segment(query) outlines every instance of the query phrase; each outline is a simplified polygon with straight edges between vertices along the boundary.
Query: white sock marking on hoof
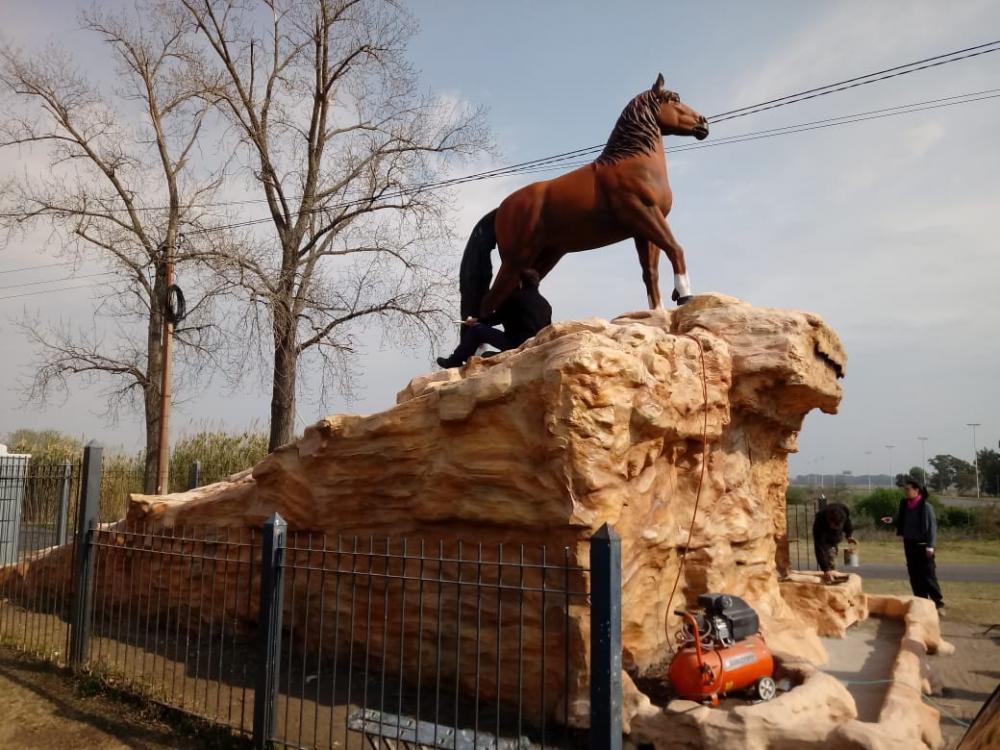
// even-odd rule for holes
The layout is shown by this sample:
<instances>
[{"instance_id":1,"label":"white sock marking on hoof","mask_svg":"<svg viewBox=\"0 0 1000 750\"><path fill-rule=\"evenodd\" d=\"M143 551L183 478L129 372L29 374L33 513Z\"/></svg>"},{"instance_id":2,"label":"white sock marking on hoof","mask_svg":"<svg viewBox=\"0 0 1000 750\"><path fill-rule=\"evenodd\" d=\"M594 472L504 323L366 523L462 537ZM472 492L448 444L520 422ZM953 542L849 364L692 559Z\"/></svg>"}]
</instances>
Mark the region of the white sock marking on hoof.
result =
<instances>
[{"instance_id":1,"label":"white sock marking on hoof","mask_svg":"<svg viewBox=\"0 0 1000 750\"><path fill-rule=\"evenodd\" d=\"M692 294L688 277L686 273L682 274L674 274L674 285L679 298L683 298Z\"/></svg>"}]
</instances>

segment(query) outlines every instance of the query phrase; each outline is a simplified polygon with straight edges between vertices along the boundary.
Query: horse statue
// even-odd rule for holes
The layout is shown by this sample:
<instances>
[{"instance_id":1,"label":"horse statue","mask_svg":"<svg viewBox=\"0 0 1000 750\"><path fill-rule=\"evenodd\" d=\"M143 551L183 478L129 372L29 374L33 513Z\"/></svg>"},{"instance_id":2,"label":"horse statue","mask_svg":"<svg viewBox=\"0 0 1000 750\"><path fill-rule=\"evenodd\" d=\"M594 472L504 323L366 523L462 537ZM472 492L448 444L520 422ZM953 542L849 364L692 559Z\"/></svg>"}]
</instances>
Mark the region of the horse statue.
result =
<instances>
[{"instance_id":1,"label":"horse statue","mask_svg":"<svg viewBox=\"0 0 1000 750\"><path fill-rule=\"evenodd\" d=\"M532 183L512 193L476 224L464 251L460 271L461 316L483 317L493 312L518 285L521 271L532 267L543 278L566 253L595 249L633 237L638 253L650 308L661 308L658 280L659 249L665 251L675 273L672 299L681 305L692 297L682 248L674 237L666 220L672 205L672 194L668 181L662 135L692 136L702 141L709 133L707 119L681 102L678 93L664 89L664 78L660 73L652 88L635 96L621 114L600 156L593 162L554 179ZM491 250L499 245L501 266L491 287L492 273Z\"/></svg>"}]
</instances>

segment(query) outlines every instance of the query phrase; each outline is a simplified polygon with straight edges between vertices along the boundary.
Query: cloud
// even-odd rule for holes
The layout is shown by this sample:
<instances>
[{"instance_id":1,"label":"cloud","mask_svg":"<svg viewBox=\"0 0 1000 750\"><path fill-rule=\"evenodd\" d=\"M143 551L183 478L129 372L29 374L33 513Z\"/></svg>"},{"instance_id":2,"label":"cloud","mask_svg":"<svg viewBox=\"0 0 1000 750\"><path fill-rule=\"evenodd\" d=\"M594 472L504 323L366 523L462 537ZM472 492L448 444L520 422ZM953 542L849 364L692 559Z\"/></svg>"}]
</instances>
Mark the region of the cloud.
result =
<instances>
[{"instance_id":1,"label":"cloud","mask_svg":"<svg viewBox=\"0 0 1000 750\"><path fill-rule=\"evenodd\" d=\"M910 158L919 159L925 156L932 146L944 138L946 132L944 126L938 122L928 122L905 130L901 137Z\"/></svg>"}]
</instances>

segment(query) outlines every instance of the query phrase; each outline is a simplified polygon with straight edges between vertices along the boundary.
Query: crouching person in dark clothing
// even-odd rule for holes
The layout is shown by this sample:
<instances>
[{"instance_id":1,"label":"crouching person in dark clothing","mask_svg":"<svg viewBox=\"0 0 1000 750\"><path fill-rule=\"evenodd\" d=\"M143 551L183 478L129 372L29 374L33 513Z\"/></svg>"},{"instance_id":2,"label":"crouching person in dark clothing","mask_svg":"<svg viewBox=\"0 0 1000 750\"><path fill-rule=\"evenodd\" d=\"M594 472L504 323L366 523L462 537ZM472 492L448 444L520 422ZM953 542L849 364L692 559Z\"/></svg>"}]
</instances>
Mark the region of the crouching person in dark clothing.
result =
<instances>
[{"instance_id":1,"label":"crouching person in dark clothing","mask_svg":"<svg viewBox=\"0 0 1000 750\"><path fill-rule=\"evenodd\" d=\"M538 291L539 275L534 269L527 269L521 273L519 288L508 297L493 314L482 319L470 318L464 321L459 344L449 357L438 357L436 361L443 368L457 367L464 364L476 351L481 344L488 344L502 351L518 347L541 330L551 324L551 306ZM503 324L504 330L500 331L493 326Z\"/></svg>"},{"instance_id":2,"label":"crouching person in dark clothing","mask_svg":"<svg viewBox=\"0 0 1000 750\"><path fill-rule=\"evenodd\" d=\"M835 578L837 547L845 538L852 544L858 544L853 537L853 528L850 518L850 511L846 506L840 503L830 503L818 511L814 517L813 536L816 559L820 570L824 573L826 583L833 583Z\"/></svg>"},{"instance_id":3,"label":"crouching person in dark clothing","mask_svg":"<svg viewBox=\"0 0 1000 750\"><path fill-rule=\"evenodd\" d=\"M944 614L944 602L936 574L935 550L937 526L934 508L927 500L928 494L925 488L912 479L904 483L904 497L900 502L898 513L895 518L887 516L880 519L887 524L895 524L898 535L902 537L907 568L912 591L914 596L933 600L940 614Z\"/></svg>"}]
</instances>

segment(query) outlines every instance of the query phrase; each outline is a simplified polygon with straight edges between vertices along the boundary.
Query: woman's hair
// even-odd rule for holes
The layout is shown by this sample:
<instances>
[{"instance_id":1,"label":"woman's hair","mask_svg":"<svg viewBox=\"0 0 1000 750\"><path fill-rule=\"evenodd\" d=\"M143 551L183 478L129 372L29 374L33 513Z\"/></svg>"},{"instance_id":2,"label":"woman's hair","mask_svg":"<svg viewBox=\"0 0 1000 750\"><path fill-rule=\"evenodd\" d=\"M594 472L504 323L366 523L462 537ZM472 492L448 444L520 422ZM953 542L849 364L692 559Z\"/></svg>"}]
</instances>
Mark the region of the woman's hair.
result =
<instances>
[{"instance_id":1,"label":"woman's hair","mask_svg":"<svg viewBox=\"0 0 1000 750\"><path fill-rule=\"evenodd\" d=\"M911 478L904 481L904 486L909 486L916 490L922 500L926 500L928 496L928 492L925 486L921 485L917 480Z\"/></svg>"}]
</instances>

